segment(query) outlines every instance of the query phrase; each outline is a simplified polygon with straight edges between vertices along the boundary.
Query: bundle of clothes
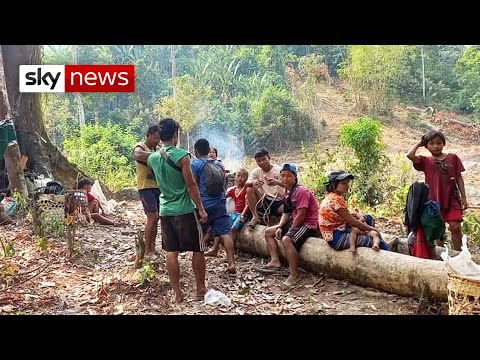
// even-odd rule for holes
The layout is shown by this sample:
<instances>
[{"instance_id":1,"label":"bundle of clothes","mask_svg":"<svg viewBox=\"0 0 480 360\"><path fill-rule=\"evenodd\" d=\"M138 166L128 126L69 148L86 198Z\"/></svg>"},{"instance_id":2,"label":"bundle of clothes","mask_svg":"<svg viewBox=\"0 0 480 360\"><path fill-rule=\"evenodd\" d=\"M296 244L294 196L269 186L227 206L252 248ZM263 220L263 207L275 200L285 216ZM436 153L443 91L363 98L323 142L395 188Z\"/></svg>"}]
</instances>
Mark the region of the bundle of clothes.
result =
<instances>
[{"instance_id":1,"label":"bundle of clothes","mask_svg":"<svg viewBox=\"0 0 480 360\"><path fill-rule=\"evenodd\" d=\"M407 229L408 237L407 237L410 255L421 258L436 259L437 255L435 249L436 245L435 240L445 241L445 232L446 230L445 223L440 214L440 206L437 201L428 200L429 188L426 183L416 182L410 186L407 197L406 205L404 211L405 216L404 223Z\"/></svg>"}]
</instances>

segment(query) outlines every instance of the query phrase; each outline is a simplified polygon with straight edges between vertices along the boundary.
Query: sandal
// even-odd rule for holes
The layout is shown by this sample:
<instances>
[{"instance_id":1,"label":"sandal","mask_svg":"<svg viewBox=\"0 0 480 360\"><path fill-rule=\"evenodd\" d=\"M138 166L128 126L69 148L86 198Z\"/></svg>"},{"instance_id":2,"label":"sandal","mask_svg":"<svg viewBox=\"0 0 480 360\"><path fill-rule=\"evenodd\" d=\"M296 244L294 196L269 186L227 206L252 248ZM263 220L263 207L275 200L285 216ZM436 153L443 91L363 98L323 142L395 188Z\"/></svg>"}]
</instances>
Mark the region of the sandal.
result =
<instances>
[{"instance_id":1,"label":"sandal","mask_svg":"<svg viewBox=\"0 0 480 360\"><path fill-rule=\"evenodd\" d=\"M279 267L272 267L265 266L255 269L259 272L265 274L283 273L284 272L281 266Z\"/></svg>"},{"instance_id":2,"label":"sandal","mask_svg":"<svg viewBox=\"0 0 480 360\"><path fill-rule=\"evenodd\" d=\"M302 278L297 278L299 279L292 280L288 279L283 282L283 285L289 288L293 287L299 283L301 279Z\"/></svg>"}]
</instances>

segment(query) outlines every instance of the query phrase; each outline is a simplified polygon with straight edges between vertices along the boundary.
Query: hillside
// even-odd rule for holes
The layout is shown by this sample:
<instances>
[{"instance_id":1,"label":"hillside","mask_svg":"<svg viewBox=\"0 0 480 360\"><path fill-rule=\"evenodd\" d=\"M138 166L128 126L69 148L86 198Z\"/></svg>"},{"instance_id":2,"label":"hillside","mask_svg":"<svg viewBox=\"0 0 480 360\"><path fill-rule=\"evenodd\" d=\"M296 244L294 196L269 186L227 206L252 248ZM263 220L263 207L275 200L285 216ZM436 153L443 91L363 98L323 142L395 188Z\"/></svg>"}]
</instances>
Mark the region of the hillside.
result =
<instances>
[{"instance_id":1,"label":"hillside","mask_svg":"<svg viewBox=\"0 0 480 360\"><path fill-rule=\"evenodd\" d=\"M479 143L480 137L480 126L465 127L444 119L464 120L461 116L454 113L436 112L434 117L409 110L405 107L397 107L393 112L393 116L380 118L383 124L383 141L386 145L389 156L399 155L404 156L412 146L416 144L423 134L428 130L427 123L441 129L446 136L447 144L444 151L456 153L462 160L465 167L464 177L467 195L470 206L480 206L480 147ZM321 150L332 149L338 146L339 130L343 123L350 122L363 115L356 110L354 104L345 100L344 95L338 92L335 88L326 85L321 87L317 97L319 101L314 111L315 122L319 125L320 130L318 139ZM307 159L297 149L284 153L274 153L274 160L279 163L290 161L297 163L301 169ZM428 154L427 149L420 149L418 154ZM412 170L422 180L422 174Z\"/></svg>"}]
</instances>

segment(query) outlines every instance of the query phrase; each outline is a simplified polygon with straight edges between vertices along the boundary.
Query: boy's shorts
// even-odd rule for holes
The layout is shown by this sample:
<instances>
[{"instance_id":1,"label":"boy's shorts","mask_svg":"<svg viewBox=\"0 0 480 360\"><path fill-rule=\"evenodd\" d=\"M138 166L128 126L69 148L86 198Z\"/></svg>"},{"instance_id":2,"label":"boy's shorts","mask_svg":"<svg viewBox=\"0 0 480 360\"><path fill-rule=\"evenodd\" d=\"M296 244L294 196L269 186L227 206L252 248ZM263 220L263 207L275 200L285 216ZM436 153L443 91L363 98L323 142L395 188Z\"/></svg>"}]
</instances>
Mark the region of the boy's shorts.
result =
<instances>
[{"instance_id":1,"label":"boy's shorts","mask_svg":"<svg viewBox=\"0 0 480 360\"><path fill-rule=\"evenodd\" d=\"M231 228L236 230L238 231L242 228L244 224L252 219L252 216L245 214L244 217L244 221L241 221L240 218L240 214L238 213L229 213L230 219L231 217L232 223Z\"/></svg>"}]
</instances>

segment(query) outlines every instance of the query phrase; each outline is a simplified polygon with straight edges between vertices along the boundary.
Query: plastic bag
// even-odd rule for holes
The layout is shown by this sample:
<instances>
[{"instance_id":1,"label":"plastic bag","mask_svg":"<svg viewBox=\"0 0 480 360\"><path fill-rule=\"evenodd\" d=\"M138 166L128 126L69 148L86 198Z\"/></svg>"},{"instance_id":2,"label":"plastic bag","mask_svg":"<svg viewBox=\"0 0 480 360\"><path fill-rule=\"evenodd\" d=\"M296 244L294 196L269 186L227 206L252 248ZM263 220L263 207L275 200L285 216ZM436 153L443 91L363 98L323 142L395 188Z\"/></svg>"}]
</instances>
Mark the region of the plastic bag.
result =
<instances>
[{"instance_id":1,"label":"plastic bag","mask_svg":"<svg viewBox=\"0 0 480 360\"><path fill-rule=\"evenodd\" d=\"M107 200L102 190L98 181L97 179L94 183L90 192L99 202L102 208L105 215L109 215L112 214L116 203L116 201L112 199L111 200Z\"/></svg>"},{"instance_id":2,"label":"plastic bag","mask_svg":"<svg viewBox=\"0 0 480 360\"><path fill-rule=\"evenodd\" d=\"M206 293L204 297L204 304L207 305L218 306L216 305L228 306L231 304L231 300L223 293L219 291L213 289L209 289Z\"/></svg>"},{"instance_id":3,"label":"plastic bag","mask_svg":"<svg viewBox=\"0 0 480 360\"><path fill-rule=\"evenodd\" d=\"M441 256L451 270L459 275L470 278L476 280L480 280L480 266L475 263L471 260L471 254L467 246L467 236L463 234L462 240L462 244L461 251L458 255L454 257L450 257L448 254L448 248L444 248L447 250L441 253Z\"/></svg>"},{"instance_id":4,"label":"plastic bag","mask_svg":"<svg viewBox=\"0 0 480 360\"><path fill-rule=\"evenodd\" d=\"M408 234L407 239L407 241L409 245L413 245L415 242L416 238L416 234L412 231Z\"/></svg>"},{"instance_id":5,"label":"plastic bag","mask_svg":"<svg viewBox=\"0 0 480 360\"><path fill-rule=\"evenodd\" d=\"M0 203L2 205L3 205L6 215L11 216L14 214L17 206L17 202L14 198L10 197L5 197Z\"/></svg>"},{"instance_id":6,"label":"plastic bag","mask_svg":"<svg viewBox=\"0 0 480 360\"><path fill-rule=\"evenodd\" d=\"M232 197L228 197L226 200L226 209L227 213L233 213L235 210L235 205L234 201Z\"/></svg>"}]
</instances>

